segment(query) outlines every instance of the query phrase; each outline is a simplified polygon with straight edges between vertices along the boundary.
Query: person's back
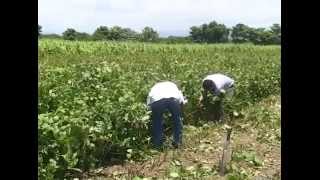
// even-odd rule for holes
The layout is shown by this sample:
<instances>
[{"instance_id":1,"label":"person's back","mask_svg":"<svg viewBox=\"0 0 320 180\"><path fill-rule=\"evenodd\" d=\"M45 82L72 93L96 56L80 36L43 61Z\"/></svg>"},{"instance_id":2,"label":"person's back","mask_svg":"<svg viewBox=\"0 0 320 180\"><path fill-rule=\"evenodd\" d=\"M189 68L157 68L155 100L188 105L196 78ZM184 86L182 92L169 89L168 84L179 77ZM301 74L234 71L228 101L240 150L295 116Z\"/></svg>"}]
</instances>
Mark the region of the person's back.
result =
<instances>
[{"instance_id":1,"label":"person's back","mask_svg":"<svg viewBox=\"0 0 320 180\"><path fill-rule=\"evenodd\" d=\"M207 80L212 81L214 84L214 90L216 94L219 94L222 89L226 91L229 88L233 86L234 82L234 80L227 76L219 73L215 74L214 74L206 76L203 80L203 82Z\"/></svg>"},{"instance_id":2,"label":"person's back","mask_svg":"<svg viewBox=\"0 0 320 180\"><path fill-rule=\"evenodd\" d=\"M174 136L174 140L173 144L176 148L181 144L182 138L182 125L181 121L182 115L181 111L181 106L186 103L182 93L178 88L173 82L166 81L164 82L160 82L155 84L151 89L148 95L147 100L147 104L150 108L152 112L152 138L153 144L157 147L162 146L163 142L163 114L167 109L171 113L173 121Z\"/></svg>"},{"instance_id":3,"label":"person's back","mask_svg":"<svg viewBox=\"0 0 320 180\"><path fill-rule=\"evenodd\" d=\"M224 114L223 105L222 101L226 98L229 99L233 96L234 86L234 80L227 76L219 73L215 74L212 74L207 76L203 79L202 84L203 88L202 95L200 98L200 105L202 109L206 109L207 111L208 117L212 117L215 120L219 120L219 121L223 120ZM211 98L208 97L208 93L212 94L213 96L217 96L216 100L212 101Z\"/></svg>"},{"instance_id":4,"label":"person's back","mask_svg":"<svg viewBox=\"0 0 320 180\"><path fill-rule=\"evenodd\" d=\"M164 98L176 98L179 102L180 103L184 103L185 100L182 94L182 93L174 83L169 81L163 81L165 82L160 82L155 84L151 89L148 96L147 101L147 105L149 105Z\"/></svg>"}]
</instances>

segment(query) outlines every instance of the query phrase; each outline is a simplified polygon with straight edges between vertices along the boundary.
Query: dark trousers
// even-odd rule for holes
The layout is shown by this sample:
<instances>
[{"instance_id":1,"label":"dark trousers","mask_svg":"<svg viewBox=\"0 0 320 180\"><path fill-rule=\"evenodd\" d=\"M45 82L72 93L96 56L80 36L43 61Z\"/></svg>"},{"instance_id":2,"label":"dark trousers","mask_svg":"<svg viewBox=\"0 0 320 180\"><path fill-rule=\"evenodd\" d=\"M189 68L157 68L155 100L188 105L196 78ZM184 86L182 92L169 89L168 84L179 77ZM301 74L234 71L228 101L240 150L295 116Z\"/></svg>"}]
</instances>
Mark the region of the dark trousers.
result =
<instances>
[{"instance_id":1,"label":"dark trousers","mask_svg":"<svg viewBox=\"0 0 320 180\"><path fill-rule=\"evenodd\" d=\"M152 116L152 141L155 146L161 146L163 142L163 114L167 109L171 113L173 121L173 134L174 144L178 145L181 144L182 138L182 132L181 111L181 106L178 101L174 98L166 98L155 102L151 104Z\"/></svg>"},{"instance_id":2,"label":"dark trousers","mask_svg":"<svg viewBox=\"0 0 320 180\"><path fill-rule=\"evenodd\" d=\"M205 115L208 120L217 121L222 121L224 118L224 111L223 104L224 98L222 97L220 97L214 101L213 101L209 98L208 97L208 92L204 91L203 94L203 99L202 101L205 113Z\"/></svg>"},{"instance_id":3,"label":"dark trousers","mask_svg":"<svg viewBox=\"0 0 320 180\"><path fill-rule=\"evenodd\" d=\"M213 116L214 120L219 121L223 121L224 117L224 112L223 103L223 99L219 99L221 100L217 100L214 104L213 111L214 112Z\"/></svg>"}]
</instances>

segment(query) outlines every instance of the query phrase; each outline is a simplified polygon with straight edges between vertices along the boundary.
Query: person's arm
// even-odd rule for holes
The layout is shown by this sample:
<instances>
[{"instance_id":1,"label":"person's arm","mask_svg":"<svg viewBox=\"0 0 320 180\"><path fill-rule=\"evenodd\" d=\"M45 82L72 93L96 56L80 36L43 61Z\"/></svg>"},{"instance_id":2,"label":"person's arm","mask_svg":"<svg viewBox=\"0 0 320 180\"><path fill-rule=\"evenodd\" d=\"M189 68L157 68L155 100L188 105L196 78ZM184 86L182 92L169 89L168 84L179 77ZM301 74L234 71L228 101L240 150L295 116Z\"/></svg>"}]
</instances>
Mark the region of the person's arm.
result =
<instances>
[{"instance_id":1,"label":"person's arm","mask_svg":"<svg viewBox=\"0 0 320 180\"><path fill-rule=\"evenodd\" d=\"M202 99L202 101L207 99L208 97L208 89L207 91L206 89L202 91L201 101Z\"/></svg>"},{"instance_id":2,"label":"person's arm","mask_svg":"<svg viewBox=\"0 0 320 180\"><path fill-rule=\"evenodd\" d=\"M151 98L149 93L147 97L147 103L146 101L148 107L150 104Z\"/></svg>"},{"instance_id":3,"label":"person's arm","mask_svg":"<svg viewBox=\"0 0 320 180\"><path fill-rule=\"evenodd\" d=\"M178 94L178 99L180 104L186 104L187 102L187 100L183 95L182 93L179 89Z\"/></svg>"},{"instance_id":4,"label":"person's arm","mask_svg":"<svg viewBox=\"0 0 320 180\"><path fill-rule=\"evenodd\" d=\"M180 103L180 109L181 115L183 118L184 114L184 104L188 103L187 102L187 100L183 95L182 93L179 89L178 96L179 98L178 99L179 105Z\"/></svg>"},{"instance_id":5,"label":"person's arm","mask_svg":"<svg viewBox=\"0 0 320 180\"><path fill-rule=\"evenodd\" d=\"M234 80L229 77L229 78L226 84L227 84L226 88L232 88L230 87L234 86Z\"/></svg>"},{"instance_id":6,"label":"person's arm","mask_svg":"<svg viewBox=\"0 0 320 180\"><path fill-rule=\"evenodd\" d=\"M225 89L221 89L218 94L217 96L220 98L224 98L225 96L226 90Z\"/></svg>"},{"instance_id":7,"label":"person's arm","mask_svg":"<svg viewBox=\"0 0 320 180\"><path fill-rule=\"evenodd\" d=\"M182 103L180 103L181 113L183 116L184 112L184 104Z\"/></svg>"},{"instance_id":8,"label":"person's arm","mask_svg":"<svg viewBox=\"0 0 320 180\"><path fill-rule=\"evenodd\" d=\"M202 90L201 93L201 95L198 101L198 107L202 107L205 100L206 102L207 99L208 91L206 90Z\"/></svg>"}]
</instances>

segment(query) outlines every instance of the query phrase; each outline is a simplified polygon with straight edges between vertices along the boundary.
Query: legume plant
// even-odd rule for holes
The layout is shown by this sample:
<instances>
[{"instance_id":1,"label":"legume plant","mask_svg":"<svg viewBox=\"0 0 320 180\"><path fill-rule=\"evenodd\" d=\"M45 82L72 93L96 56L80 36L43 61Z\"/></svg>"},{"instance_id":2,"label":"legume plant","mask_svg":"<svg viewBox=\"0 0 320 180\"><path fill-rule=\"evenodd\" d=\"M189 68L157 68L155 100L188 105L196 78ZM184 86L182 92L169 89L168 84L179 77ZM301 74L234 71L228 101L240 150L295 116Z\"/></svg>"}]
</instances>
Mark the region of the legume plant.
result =
<instances>
[{"instance_id":1,"label":"legume plant","mask_svg":"<svg viewBox=\"0 0 320 180\"><path fill-rule=\"evenodd\" d=\"M175 81L189 101L184 110L184 123L192 123L205 121L201 116L197 115L198 108L197 104L200 94L202 78L211 73L223 73L235 79L235 94L231 102L226 103L226 111L236 111L253 104L268 96L280 93L280 46L262 46L223 44L213 45L185 44L173 45L126 42L89 42L54 40L41 39L39 43L39 102L38 107L39 131L38 140L39 144L38 171L40 179L50 179L63 177L69 168L89 169L99 165L114 156L125 156L130 159L138 159L142 157L149 143L150 138L149 129L150 114L145 104L148 92L154 83L163 80Z\"/></svg>"}]
</instances>

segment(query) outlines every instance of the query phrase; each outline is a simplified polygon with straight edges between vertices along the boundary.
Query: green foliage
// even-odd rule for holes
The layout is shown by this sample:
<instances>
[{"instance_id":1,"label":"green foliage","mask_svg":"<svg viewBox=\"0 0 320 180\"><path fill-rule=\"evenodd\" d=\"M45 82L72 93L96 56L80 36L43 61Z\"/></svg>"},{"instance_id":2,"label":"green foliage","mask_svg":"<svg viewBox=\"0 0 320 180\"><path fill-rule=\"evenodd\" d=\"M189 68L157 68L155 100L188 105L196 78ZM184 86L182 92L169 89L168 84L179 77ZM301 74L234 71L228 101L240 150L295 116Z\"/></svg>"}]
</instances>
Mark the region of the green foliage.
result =
<instances>
[{"instance_id":1,"label":"green foliage","mask_svg":"<svg viewBox=\"0 0 320 180\"><path fill-rule=\"evenodd\" d=\"M251 29L250 27L243 24L238 24L232 28L232 32L231 36L232 38L232 42L237 43L246 43L250 42L250 37Z\"/></svg>"},{"instance_id":2,"label":"green foliage","mask_svg":"<svg viewBox=\"0 0 320 180\"><path fill-rule=\"evenodd\" d=\"M110 29L106 26L99 26L95 31L92 36L93 40L113 40L117 41L122 40L138 40L138 33L134 31L129 28L123 28L119 26L115 26L110 28Z\"/></svg>"},{"instance_id":3,"label":"green foliage","mask_svg":"<svg viewBox=\"0 0 320 180\"><path fill-rule=\"evenodd\" d=\"M123 39L132 40L138 40L139 36L139 33L138 33L133 30L129 28L123 28L121 32L123 37L125 38Z\"/></svg>"},{"instance_id":4,"label":"green foliage","mask_svg":"<svg viewBox=\"0 0 320 180\"><path fill-rule=\"evenodd\" d=\"M142 31L141 37L143 41L148 42L153 42L158 40L159 36L159 35L153 28L149 27L145 27Z\"/></svg>"},{"instance_id":5,"label":"green foliage","mask_svg":"<svg viewBox=\"0 0 320 180\"><path fill-rule=\"evenodd\" d=\"M43 34L42 33L41 38L54 39L62 39L62 37L60 35L56 34Z\"/></svg>"},{"instance_id":6,"label":"green foliage","mask_svg":"<svg viewBox=\"0 0 320 180\"><path fill-rule=\"evenodd\" d=\"M250 32L250 41L254 43L254 44L263 45L279 44L281 43L281 39L280 26L276 24L271 27L271 30L267 30L264 28L252 28Z\"/></svg>"},{"instance_id":7,"label":"green foliage","mask_svg":"<svg viewBox=\"0 0 320 180\"><path fill-rule=\"evenodd\" d=\"M62 37L64 38L62 39L69 40L78 40L82 41L87 40L91 40L91 36L88 33L78 32L75 30L71 28L68 29L64 32L63 33Z\"/></svg>"},{"instance_id":8,"label":"green foliage","mask_svg":"<svg viewBox=\"0 0 320 180\"><path fill-rule=\"evenodd\" d=\"M92 34L94 40L108 40L110 35L109 34L109 28L106 26L101 26L97 28L93 34L93 36Z\"/></svg>"},{"instance_id":9,"label":"green foliage","mask_svg":"<svg viewBox=\"0 0 320 180\"><path fill-rule=\"evenodd\" d=\"M91 40L91 36L87 33L82 32L78 32L76 35L76 39L82 41L84 41Z\"/></svg>"},{"instance_id":10,"label":"green foliage","mask_svg":"<svg viewBox=\"0 0 320 180\"><path fill-rule=\"evenodd\" d=\"M215 21L213 21L208 24L204 24L199 27L194 26L190 28L192 29L191 30L190 34L193 41L197 42L216 43L221 43L228 42L229 30L224 24L219 24Z\"/></svg>"},{"instance_id":11,"label":"green foliage","mask_svg":"<svg viewBox=\"0 0 320 180\"><path fill-rule=\"evenodd\" d=\"M189 102L184 108L184 124L191 124L195 121L203 121L202 117L197 114L198 104L201 88L201 81L207 74L219 72L226 74L235 79L236 84L235 95L226 105L226 109L231 112L240 111L243 107L253 104L270 95L280 94L280 48L276 46L228 45L219 45L179 44L175 45L140 43L92 42L71 41L40 39L39 44L39 85L38 121L39 159L38 169L40 179L58 179L64 176L69 168L89 169L107 161L111 157L130 159L138 159L143 157L150 138L149 129L150 113L145 105L148 92L154 83L163 80L171 80L176 82L187 98Z\"/></svg>"},{"instance_id":12,"label":"green foliage","mask_svg":"<svg viewBox=\"0 0 320 180\"><path fill-rule=\"evenodd\" d=\"M42 28L43 27L38 24L38 36L41 36Z\"/></svg>"},{"instance_id":13,"label":"green foliage","mask_svg":"<svg viewBox=\"0 0 320 180\"><path fill-rule=\"evenodd\" d=\"M160 38L158 32L152 28L147 26L143 29L141 33L136 32L129 28L123 28L119 26L114 26L110 28L106 26L101 26L96 29L92 35L87 33L77 32L75 29L69 28L63 33L63 39L68 40L102 40L106 41L110 40L115 41L124 41L122 40L131 41L156 42L169 44L188 43L194 42L199 43L224 43L228 42L241 43L252 43L258 45L262 45L281 44L281 26L278 24L273 24L268 30L264 28L252 28L244 24L240 23L230 29L223 24L220 24L215 21L213 21L207 24L203 24L200 26L192 26L190 29L190 36L182 37L170 36L166 38ZM56 39L60 38L59 35L49 34L42 37ZM38 36L42 36L42 27L38 24Z\"/></svg>"},{"instance_id":14,"label":"green foliage","mask_svg":"<svg viewBox=\"0 0 320 180\"><path fill-rule=\"evenodd\" d=\"M262 162L263 163L260 159L260 157L259 159L254 151L250 152L244 151L245 152L236 153L233 155L233 159L236 161L243 161L241 160L245 161L254 166L262 166Z\"/></svg>"},{"instance_id":15,"label":"green foliage","mask_svg":"<svg viewBox=\"0 0 320 180\"><path fill-rule=\"evenodd\" d=\"M63 39L68 40L76 40L77 31L71 28L69 28L64 32L63 33Z\"/></svg>"},{"instance_id":16,"label":"green foliage","mask_svg":"<svg viewBox=\"0 0 320 180\"><path fill-rule=\"evenodd\" d=\"M159 42L161 43L172 44L179 44L188 43L192 43L192 41L191 37L184 37L174 36L170 36L166 38L159 38Z\"/></svg>"},{"instance_id":17,"label":"green foliage","mask_svg":"<svg viewBox=\"0 0 320 180\"><path fill-rule=\"evenodd\" d=\"M280 44L281 42L281 28L279 24L273 24L269 30L262 28L253 28L246 25L240 23L229 29L223 24L218 24L217 22L213 21L208 24L203 24L200 26L192 26L190 29L190 36L194 42L205 43L220 43L229 41L229 35L231 31L231 38L232 42L237 43L251 43L259 45L263 45Z\"/></svg>"},{"instance_id":18,"label":"green foliage","mask_svg":"<svg viewBox=\"0 0 320 180\"><path fill-rule=\"evenodd\" d=\"M272 43L275 44L281 44L281 26L278 24L273 24L270 28L273 35L272 38Z\"/></svg>"},{"instance_id":19,"label":"green foliage","mask_svg":"<svg viewBox=\"0 0 320 180\"><path fill-rule=\"evenodd\" d=\"M243 24L237 24L234 28L233 26L232 35L231 34L234 43L246 43L251 42L258 45L266 45L277 44L281 44L281 28L279 24L273 24L270 28L269 30L268 30L264 28L251 28Z\"/></svg>"},{"instance_id":20,"label":"green foliage","mask_svg":"<svg viewBox=\"0 0 320 180\"><path fill-rule=\"evenodd\" d=\"M202 179L206 177L217 175L217 171L214 168L207 165L198 164L194 166L185 166L178 160L174 160L170 163L170 167L167 173L167 176L174 179Z\"/></svg>"},{"instance_id":21,"label":"green foliage","mask_svg":"<svg viewBox=\"0 0 320 180\"><path fill-rule=\"evenodd\" d=\"M249 180L248 176L245 172L241 171L243 172L234 172L230 174L227 175L227 180Z\"/></svg>"}]
</instances>

